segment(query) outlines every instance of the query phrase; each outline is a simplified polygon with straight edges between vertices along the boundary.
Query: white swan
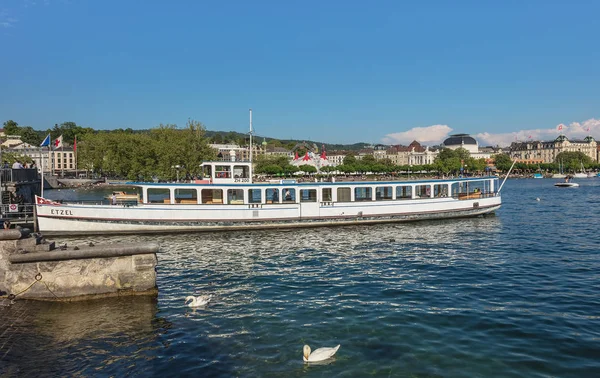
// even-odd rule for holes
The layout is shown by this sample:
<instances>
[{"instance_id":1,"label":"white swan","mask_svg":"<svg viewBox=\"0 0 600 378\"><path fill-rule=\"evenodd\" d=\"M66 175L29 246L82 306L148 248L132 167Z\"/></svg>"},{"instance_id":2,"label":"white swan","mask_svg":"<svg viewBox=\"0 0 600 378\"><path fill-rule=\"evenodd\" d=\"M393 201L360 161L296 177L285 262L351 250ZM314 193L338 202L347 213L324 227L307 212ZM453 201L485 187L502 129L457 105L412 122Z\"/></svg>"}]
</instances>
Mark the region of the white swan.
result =
<instances>
[{"instance_id":1,"label":"white swan","mask_svg":"<svg viewBox=\"0 0 600 378\"><path fill-rule=\"evenodd\" d=\"M325 360L334 356L337 351L340 347L340 344L335 347L325 347L317 349L311 353L311 349L308 345L304 345L303 352L303 360L306 362L316 362Z\"/></svg>"},{"instance_id":2,"label":"white swan","mask_svg":"<svg viewBox=\"0 0 600 378\"><path fill-rule=\"evenodd\" d=\"M185 304L192 308L199 307L207 305L212 297L212 295L204 295L196 297L192 296L187 296L185 299ZM188 301L192 301L189 303L188 305Z\"/></svg>"}]
</instances>

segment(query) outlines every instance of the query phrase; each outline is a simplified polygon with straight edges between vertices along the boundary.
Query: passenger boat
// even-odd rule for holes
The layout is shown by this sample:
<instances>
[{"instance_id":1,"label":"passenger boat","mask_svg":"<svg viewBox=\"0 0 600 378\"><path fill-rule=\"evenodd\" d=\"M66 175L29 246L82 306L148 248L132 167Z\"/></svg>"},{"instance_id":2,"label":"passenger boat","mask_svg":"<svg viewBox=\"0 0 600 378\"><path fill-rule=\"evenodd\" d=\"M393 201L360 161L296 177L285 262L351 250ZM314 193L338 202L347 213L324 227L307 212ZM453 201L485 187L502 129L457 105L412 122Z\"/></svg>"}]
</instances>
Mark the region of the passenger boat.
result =
<instances>
[{"instance_id":1,"label":"passenger boat","mask_svg":"<svg viewBox=\"0 0 600 378\"><path fill-rule=\"evenodd\" d=\"M36 196L36 212L39 231L49 235L141 233L205 231L244 229L265 229L368 224L480 216L494 212L502 206L497 176L468 178L419 180L413 181L363 181L297 182L293 180L280 180L273 182L252 182L252 162L220 161L202 163L203 179L184 183L155 183L133 182L126 184L139 188L142 200L114 205L103 203L61 203Z\"/></svg>"}]
</instances>

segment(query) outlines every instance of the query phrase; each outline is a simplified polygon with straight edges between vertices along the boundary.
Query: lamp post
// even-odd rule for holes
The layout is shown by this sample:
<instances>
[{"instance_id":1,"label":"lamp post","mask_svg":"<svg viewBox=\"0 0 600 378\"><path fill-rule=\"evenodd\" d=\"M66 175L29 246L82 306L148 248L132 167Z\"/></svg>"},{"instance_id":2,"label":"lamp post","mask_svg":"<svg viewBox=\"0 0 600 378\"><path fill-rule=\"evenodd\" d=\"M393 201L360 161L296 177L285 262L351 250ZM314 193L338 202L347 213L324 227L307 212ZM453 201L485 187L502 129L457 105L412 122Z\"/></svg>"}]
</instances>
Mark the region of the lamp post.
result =
<instances>
[{"instance_id":1,"label":"lamp post","mask_svg":"<svg viewBox=\"0 0 600 378\"><path fill-rule=\"evenodd\" d=\"M175 169L176 169L177 181L178 183L179 181L179 170L184 167L180 165L175 165L170 168Z\"/></svg>"}]
</instances>

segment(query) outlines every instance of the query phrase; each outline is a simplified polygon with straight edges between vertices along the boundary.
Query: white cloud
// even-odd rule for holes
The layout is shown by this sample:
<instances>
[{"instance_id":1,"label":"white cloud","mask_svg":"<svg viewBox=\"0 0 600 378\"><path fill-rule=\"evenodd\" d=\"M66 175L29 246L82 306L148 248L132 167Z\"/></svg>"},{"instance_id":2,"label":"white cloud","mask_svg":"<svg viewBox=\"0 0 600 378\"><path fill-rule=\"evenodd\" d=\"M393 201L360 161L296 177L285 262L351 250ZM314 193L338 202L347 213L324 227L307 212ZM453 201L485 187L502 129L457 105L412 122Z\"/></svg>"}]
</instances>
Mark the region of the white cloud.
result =
<instances>
[{"instance_id":1,"label":"white cloud","mask_svg":"<svg viewBox=\"0 0 600 378\"><path fill-rule=\"evenodd\" d=\"M438 124L424 127L416 127L404 132L394 133L386 135L382 140L383 143L392 145L397 144L409 145L413 140L415 140L424 145L433 145L438 144L448 137L449 133L454 130L447 125Z\"/></svg>"},{"instance_id":2,"label":"white cloud","mask_svg":"<svg viewBox=\"0 0 600 378\"><path fill-rule=\"evenodd\" d=\"M559 131L559 124L553 128L545 129L529 129L508 133L493 134L485 132L474 135L481 146L492 145L507 146L516 141L540 140L547 141L553 140L561 133L572 139L582 139L586 136L590 135L598 137L600 134L600 120L592 118L582 122L571 122L568 126L563 124L562 130Z\"/></svg>"},{"instance_id":3,"label":"white cloud","mask_svg":"<svg viewBox=\"0 0 600 378\"><path fill-rule=\"evenodd\" d=\"M544 129L526 129L512 132L502 133L492 133L486 132L478 133L473 135L477 140L480 146L508 146L513 142L517 141L540 140L547 141L554 140L561 132L571 139L583 139L586 135L591 135L600 140L600 119L592 118L582 122L572 122L568 125L564 125L561 131L558 130L559 124L552 128ZM389 144L402 144L406 145L415 140L424 145L434 145L439 144L448 137L450 133L453 129L446 125L433 125L425 127L416 127L404 132L388 134L382 139L382 143Z\"/></svg>"},{"instance_id":4,"label":"white cloud","mask_svg":"<svg viewBox=\"0 0 600 378\"><path fill-rule=\"evenodd\" d=\"M14 26L14 24L18 21L15 17L10 17L6 11L0 11L0 27L6 28L10 28Z\"/></svg>"}]
</instances>

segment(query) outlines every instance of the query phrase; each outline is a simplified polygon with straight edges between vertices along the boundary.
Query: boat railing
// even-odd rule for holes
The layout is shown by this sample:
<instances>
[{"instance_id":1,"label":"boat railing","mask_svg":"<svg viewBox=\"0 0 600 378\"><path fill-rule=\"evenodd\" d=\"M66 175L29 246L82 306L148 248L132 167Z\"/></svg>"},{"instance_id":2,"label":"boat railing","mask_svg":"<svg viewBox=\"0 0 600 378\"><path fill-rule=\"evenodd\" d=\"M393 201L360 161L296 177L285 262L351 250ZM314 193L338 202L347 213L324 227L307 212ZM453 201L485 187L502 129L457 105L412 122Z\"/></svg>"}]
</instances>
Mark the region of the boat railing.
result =
<instances>
[{"instance_id":1,"label":"boat railing","mask_svg":"<svg viewBox=\"0 0 600 378\"><path fill-rule=\"evenodd\" d=\"M2 204L0 207L1 217L3 221L7 220L14 224L25 223L33 223L34 215L34 204Z\"/></svg>"},{"instance_id":2,"label":"boat railing","mask_svg":"<svg viewBox=\"0 0 600 378\"><path fill-rule=\"evenodd\" d=\"M2 183L23 182L34 182L39 180L39 175L37 169L35 168L14 169L10 168L0 168L0 180Z\"/></svg>"}]
</instances>

